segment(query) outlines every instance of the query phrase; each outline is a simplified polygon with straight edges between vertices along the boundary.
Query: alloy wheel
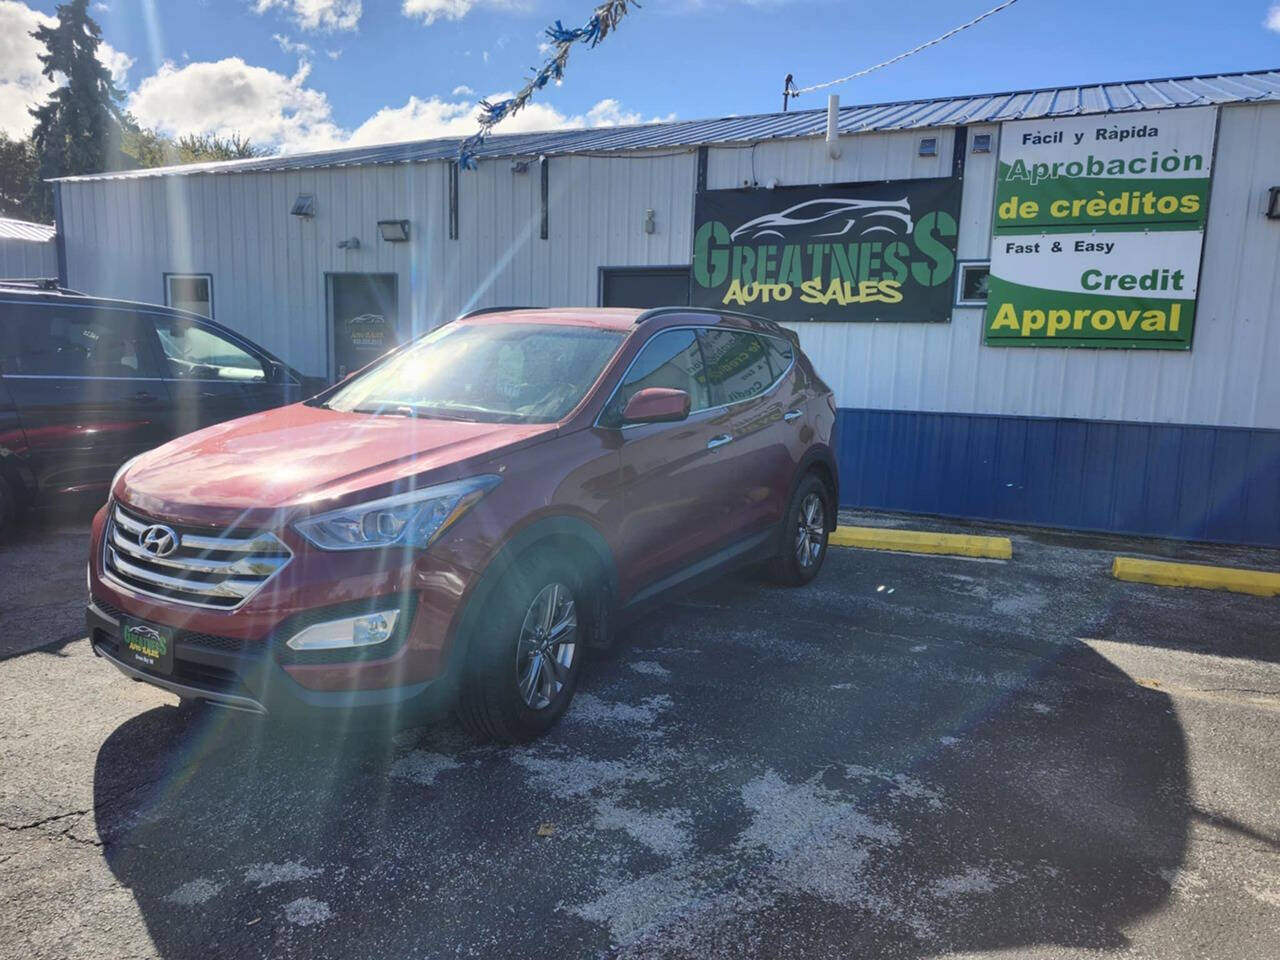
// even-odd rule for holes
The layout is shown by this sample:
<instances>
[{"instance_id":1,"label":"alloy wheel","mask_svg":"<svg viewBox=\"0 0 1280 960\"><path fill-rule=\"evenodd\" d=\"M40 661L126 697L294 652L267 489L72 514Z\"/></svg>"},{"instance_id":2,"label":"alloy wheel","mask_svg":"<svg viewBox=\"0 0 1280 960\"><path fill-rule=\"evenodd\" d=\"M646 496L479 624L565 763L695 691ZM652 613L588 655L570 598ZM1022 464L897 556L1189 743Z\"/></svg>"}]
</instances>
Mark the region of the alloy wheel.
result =
<instances>
[{"instance_id":1,"label":"alloy wheel","mask_svg":"<svg viewBox=\"0 0 1280 960\"><path fill-rule=\"evenodd\" d=\"M533 599L524 618L516 651L516 679L521 698L528 707L535 710L545 709L553 703L569 679L577 648L577 618L574 598L568 587L558 581L544 587Z\"/></svg>"},{"instance_id":2,"label":"alloy wheel","mask_svg":"<svg viewBox=\"0 0 1280 960\"><path fill-rule=\"evenodd\" d=\"M799 513L795 549L797 561L802 568L807 569L816 564L825 544L825 515L821 497L815 492L811 492L801 502Z\"/></svg>"}]
</instances>

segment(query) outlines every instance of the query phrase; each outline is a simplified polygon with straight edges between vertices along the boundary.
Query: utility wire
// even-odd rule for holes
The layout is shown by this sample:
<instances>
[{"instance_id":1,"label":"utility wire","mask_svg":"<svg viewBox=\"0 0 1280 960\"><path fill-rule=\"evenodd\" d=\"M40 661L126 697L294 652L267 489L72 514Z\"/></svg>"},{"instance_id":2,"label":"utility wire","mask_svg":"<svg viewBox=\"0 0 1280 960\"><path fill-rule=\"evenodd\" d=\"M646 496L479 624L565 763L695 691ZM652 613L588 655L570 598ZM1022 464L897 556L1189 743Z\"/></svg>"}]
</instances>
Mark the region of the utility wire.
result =
<instances>
[{"instance_id":1,"label":"utility wire","mask_svg":"<svg viewBox=\"0 0 1280 960\"><path fill-rule=\"evenodd\" d=\"M790 93L791 97L837 85L868 74L882 68L901 61L923 50L939 43L977 24L983 20L1013 5L1018 0L1006 0L962 25L958 26L939 36L898 55L851 74L829 81L797 89Z\"/></svg>"}]
</instances>

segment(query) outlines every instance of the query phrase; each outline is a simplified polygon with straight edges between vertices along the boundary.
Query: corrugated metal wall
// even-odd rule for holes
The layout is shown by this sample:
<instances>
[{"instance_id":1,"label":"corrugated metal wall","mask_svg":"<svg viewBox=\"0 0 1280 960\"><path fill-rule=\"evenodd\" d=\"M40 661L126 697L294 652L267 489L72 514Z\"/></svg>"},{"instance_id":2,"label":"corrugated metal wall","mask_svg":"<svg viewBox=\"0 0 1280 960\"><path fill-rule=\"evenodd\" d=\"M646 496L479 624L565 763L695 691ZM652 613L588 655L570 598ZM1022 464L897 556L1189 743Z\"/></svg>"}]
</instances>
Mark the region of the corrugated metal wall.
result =
<instances>
[{"instance_id":1,"label":"corrugated metal wall","mask_svg":"<svg viewBox=\"0 0 1280 960\"><path fill-rule=\"evenodd\" d=\"M58 276L56 249L53 241L41 242L9 238L0 238L0 279L35 278L53 278Z\"/></svg>"},{"instance_id":2,"label":"corrugated metal wall","mask_svg":"<svg viewBox=\"0 0 1280 960\"><path fill-rule=\"evenodd\" d=\"M524 173L513 172L511 162L491 161L460 177L459 239L448 240L448 167L443 163L70 183L62 186L70 286L97 294L164 302L164 272L212 273L215 318L256 340L308 373L327 374L326 272L388 272L397 274L401 316L410 316L418 330L426 330L472 306L499 304L595 304L600 265L688 263L696 158L692 150L675 153L552 158L549 173L549 238L540 240L540 178L536 162ZM378 237L376 221L403 218L411 221L410 243L387 243ZM304 192L315 196L315 218L303 219L288 214L295 198ZM645 210L655 209L656 232L643 232ZM358 250L340 250L336 243L354 236L361 241Z\"/></svg>"}]
</instances>

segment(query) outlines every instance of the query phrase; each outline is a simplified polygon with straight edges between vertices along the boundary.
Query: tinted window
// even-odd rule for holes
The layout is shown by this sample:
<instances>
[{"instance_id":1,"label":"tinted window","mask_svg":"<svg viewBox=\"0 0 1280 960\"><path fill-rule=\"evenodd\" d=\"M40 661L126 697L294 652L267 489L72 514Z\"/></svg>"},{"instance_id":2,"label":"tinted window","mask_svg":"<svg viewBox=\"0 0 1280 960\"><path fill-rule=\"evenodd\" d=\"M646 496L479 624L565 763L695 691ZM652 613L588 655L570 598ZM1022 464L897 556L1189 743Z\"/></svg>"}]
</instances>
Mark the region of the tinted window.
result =
<instances>
[{"instance_id":1,"label":"tinted window","mask_svg":"<svg viewBox=\"0 0 1280 960\"><path fill-rule=\"evenodd\" d=\"M760 338L747 333L726 330L711 329L702 331L703 347L712 402L716 406L746 399L760 393L770 385L774 379L766 350Z\"/></svg>"},{"instance_id":2,"label":"tinted window","mask_svg":"<svg viewBox=\"0 0 1280 960\"><path fill-rule=\"evenodd\" d=\"M447 324L343 385L325 404L336 410L494 422L549 422L561 419L574 408L597 379L623 340L621 332L580 326L481 322Z\"/></svg>"},{"instance_id":3,"label":"tinted window","mask_svg":"<svg viewBox=\"0 0 1280 960\"><path fill-rule=\"evenodd\" d=\"M690 395L691 412L711 406L704 370L702 357L694 330L673 330L657 334L642 349L631 366L601 419L602 423L614 426L622 424L622 412L631 396L645 387L660 387L684 390Z\"/></svg>"},{"instance_id":4,"label":"tinted window","mask_svg":"<svg viewBox=\"0 0 1280 960\"><path fill-rule=\"evenodd\" d=\"M767 350L772 374L775 379L781 376L786 371L793 361L793 347L788 341L779 338L769 337L760 337Z\"/></svg>"},{"instance_id":5,"label":"tinted window","mask_svg":"<svg viewBox=\"0 0 1280 960\"><path fill-rule=\"evenodd\" d=\"M152 318L156 328L160 345L165 357L170 377L180 379L218 380L245 382L267 380L267 372L261 359L251 354L228 339L209 329L201 327L183 319L154 314Z\"/></svg>"},{"instance_id":6,"label":"tinted window","mask_svg":"<svg viewBox=\"0 0 1280 960\"><path fill-rule=\"evenodd\" d=\"M160 376L151 352L151 333L137 315L131 311L49 305L0 306L0 366L7 375L134 378Z\"/></svg>"}]
</instances>

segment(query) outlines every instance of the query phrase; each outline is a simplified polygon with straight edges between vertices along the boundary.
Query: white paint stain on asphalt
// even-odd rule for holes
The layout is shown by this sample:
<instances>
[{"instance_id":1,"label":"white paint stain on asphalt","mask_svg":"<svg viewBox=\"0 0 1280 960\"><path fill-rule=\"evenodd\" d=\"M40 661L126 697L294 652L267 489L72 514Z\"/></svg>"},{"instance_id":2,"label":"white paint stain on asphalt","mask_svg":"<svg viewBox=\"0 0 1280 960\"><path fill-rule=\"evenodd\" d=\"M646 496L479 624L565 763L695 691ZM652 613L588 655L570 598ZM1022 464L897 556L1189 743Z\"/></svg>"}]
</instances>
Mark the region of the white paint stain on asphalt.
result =
<instances>
[{"instance_id":1,"label":"white paint stain on asphalt","mask_svg":"<svg viewBox=\"0 0 1280 960\"><path fill-rule=\"evenodd\" d=\"M656 661L640 660L627 663L629 667L632 671L640 674L661 677L670 677L670 670Z\"/></svg>"},{"instance_id":2,"label":"white paint stain on asphalt","mask_svg":"<svg viewBox=\"0 0 1280 960\"><path fill-rule=\"evenodd\" d=\"M320 875L324 872L322 868L310 867L299 861L286 861L279 863L259 863L248 866L245 871L244 879L246 883L255 884L259 890L277 884L310 879Z\"/></svg>"},{"instance_id":3,"label":"white paint stain on asphalt","mask_svg":"<svg viewBox=\"0 0 1280 960\"><path fill-rule=\"evenodd\" d=\"M582 722L594 725L621 727L632 729L652 727L663 713L672 708L673 702L670 696L663 694L646 698L637 705L608 701L592 694L580 693L575 696L567 717L571 722Z\"/></svg>"},{"instance_id":4,"label":"white paint stain on asphalt","mask_svg":"<svg viewBox=\"0 0 1280 960\"><path fill-rule=\"evenodd\" d=\"M332 911L326 903L307 897L301 897L284 905L284 915L287 922L300 926L311 926L329 920L332 916Z\"/></svg>"},{"instance_id":5,"label":"white paint stain on asphalt","mask_svg":"<svg viewBox=\"0 0 1280 960\"><path fill-rule=\"evenodd\" d=\"M679 809L663 809L655 811L632 807L620 807L607 800L595 804L595 827L602 829L622 830L651 851L675 859L680 859L688 855L692 849L692 841L689 830L689 812Z\"/></svg>"},{"instance_id":6,"label":"white paint stain on asphalt","mask_svg":"<svg viewBox=\"0 0 1280 960\"><path fill-rule=\"evenodd\" d=\"M182 906L194 906L202 904L210 900L224 888L225 884L215 882L203 877L199 877L183 884L165 897L166 902Z\"/></svg>"},{"instance_id":7,"label":"white paint stain on asphalt","mask_svg":"<svg viewBox=\"0 0 1280 960\"><path fill-rule=\"evenodd\" d=\"M442 754L424 750L414 750L394 761L388 774L394 778L423 785L433 784L438 776L445 771L458 768L463 765L451 757Z\"/></svg>"},{"instance_id":8,"label":"white paint stain on asphalt","mask_svg":"<svg viewBox=\"0 0 1280 960\"><path fill-rule=\"evenodd\" d=\"M580 797L596 791L612 789L627 784L647 782L658 782L660 778L656 771L644 765L613 760L595 760L569 753L559 756L542 755L538 746L526 752L513 754L512 761L530 773L532 784L562 798Z\"/></svg>"}]
</instances>

